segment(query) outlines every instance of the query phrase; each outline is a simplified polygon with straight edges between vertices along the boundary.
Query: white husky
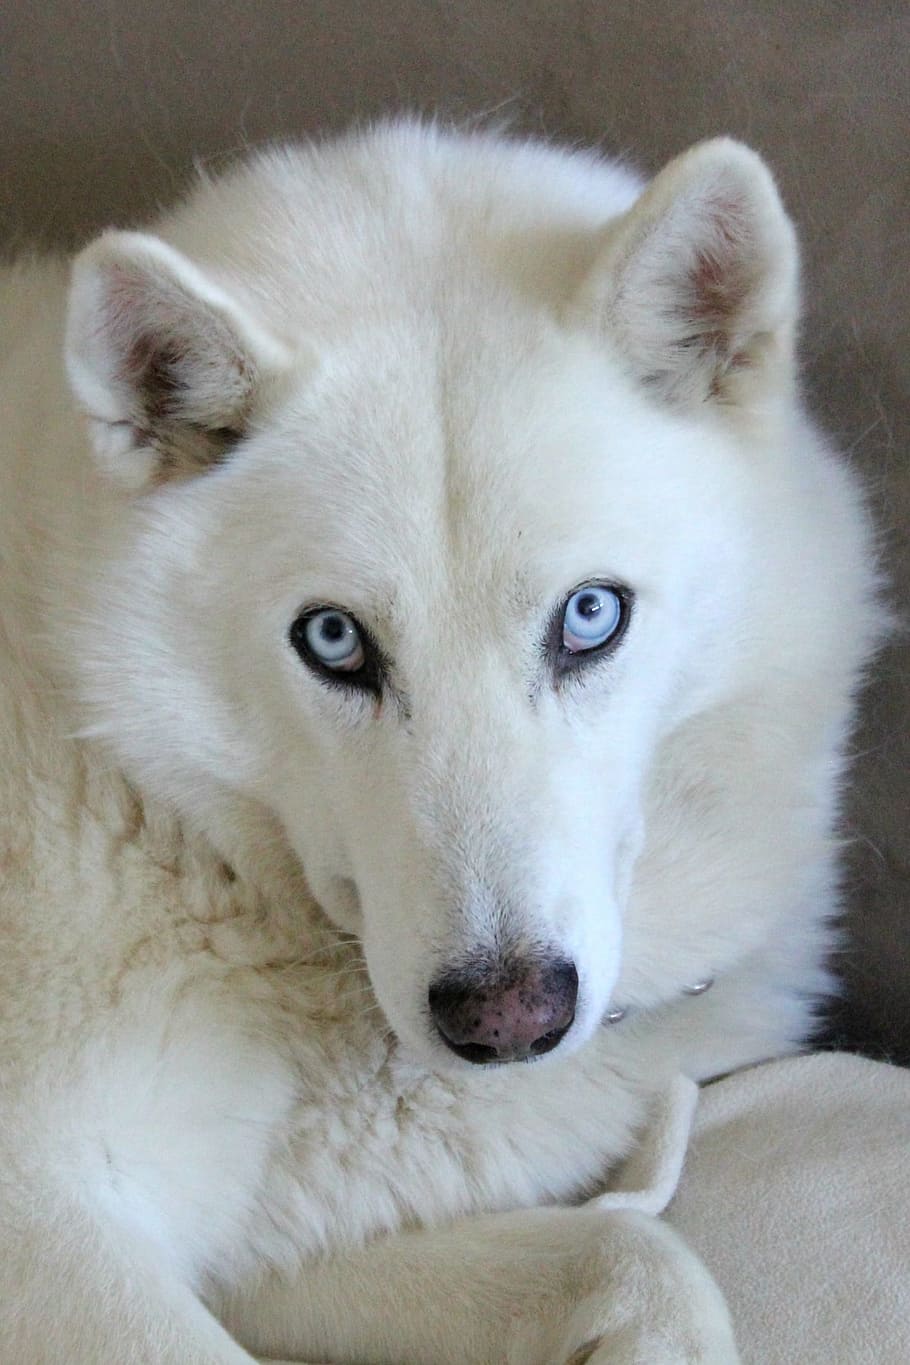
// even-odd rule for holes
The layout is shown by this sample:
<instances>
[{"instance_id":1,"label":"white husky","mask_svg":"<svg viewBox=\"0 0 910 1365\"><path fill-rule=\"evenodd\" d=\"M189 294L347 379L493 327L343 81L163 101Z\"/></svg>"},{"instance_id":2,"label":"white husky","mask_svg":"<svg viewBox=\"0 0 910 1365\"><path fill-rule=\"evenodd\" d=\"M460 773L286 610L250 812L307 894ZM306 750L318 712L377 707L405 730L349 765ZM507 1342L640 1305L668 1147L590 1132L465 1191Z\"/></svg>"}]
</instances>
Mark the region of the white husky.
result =
<instances>
[{"instance_id":1,"label":"white husky","mask_svg":"<svg viewBox=\"0 0 910 1365\"><path fill-rule=\"evenodd\" d=\"M646 1246L672 1235L635 1219L507 1212L579 1197L630 1147L652 1093L679 1069L700 1080L797 1047L810 1030L836 901L834 817L855 687L881 628L867 521L852 476L803 417L796 382L797 259L793 231L762 161L732 141L710 141L676 160L644 190L630 172L587 155L398 123L323 146L272 151L195 192L147 233L107 232L76 259L69 296L64 262L23 263L1 275L0 695L0 1029L0 1359L17 1363L238 1365L254 1351L373 1362L535 1362L651 1359L627 1320L593 1341L574 1319L548 1335L537 1319L547 1265L577 1277L595 1262L618 1293ZM692 1260L694 1359L733 1359L725 1318ZM659 1293L644 1332L660 1337Z\"/></svg>"}]
</instances>

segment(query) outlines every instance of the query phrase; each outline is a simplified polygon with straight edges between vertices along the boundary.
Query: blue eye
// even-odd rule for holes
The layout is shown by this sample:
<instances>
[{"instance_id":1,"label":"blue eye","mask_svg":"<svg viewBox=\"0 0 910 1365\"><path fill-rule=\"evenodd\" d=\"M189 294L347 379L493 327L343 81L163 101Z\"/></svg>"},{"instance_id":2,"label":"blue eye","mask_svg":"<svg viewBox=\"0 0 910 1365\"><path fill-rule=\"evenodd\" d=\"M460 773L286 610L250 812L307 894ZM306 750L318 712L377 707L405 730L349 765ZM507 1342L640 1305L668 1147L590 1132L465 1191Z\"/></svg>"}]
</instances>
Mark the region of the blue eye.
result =
<instances>
[{"instance_id":1,"label":"blue eye","mask_svg":"<svg viewBox=\"0 0 910 1365\"><path fill-rule=\"evenodd\" d=\"M389 665L370 633L349 613L338 607L316 606L302 610L289 627L288 640L304 664L325 682L336 684L345 688L381 696Z\"/></svg>"},{"instance_id":2,"label":"blue eye","mask_svg":"<svg viewBox=\"0 0 910 1365\"><path fill-rule=\"evenodd\" d=\"M570 654L578 654L599 649L615 635L623 624L625 616L625 603L617 591L604 585L590 585L579 589L569 597L564 607L562 621L562 647Z\"/></svg>"},{"instance_id":3,"label":"blue eye","mask_svg":"<svg viewBox=\"0 0 910 1365\"><path fill-rule=\"evenodd\" d=\"M362 668L365 661L365 654L360 631L351 617L338 609L324 608L303 619L301 625L302 644L312 657L327 669L344 673L353 673Z\"/></svg>"}]
</instances>

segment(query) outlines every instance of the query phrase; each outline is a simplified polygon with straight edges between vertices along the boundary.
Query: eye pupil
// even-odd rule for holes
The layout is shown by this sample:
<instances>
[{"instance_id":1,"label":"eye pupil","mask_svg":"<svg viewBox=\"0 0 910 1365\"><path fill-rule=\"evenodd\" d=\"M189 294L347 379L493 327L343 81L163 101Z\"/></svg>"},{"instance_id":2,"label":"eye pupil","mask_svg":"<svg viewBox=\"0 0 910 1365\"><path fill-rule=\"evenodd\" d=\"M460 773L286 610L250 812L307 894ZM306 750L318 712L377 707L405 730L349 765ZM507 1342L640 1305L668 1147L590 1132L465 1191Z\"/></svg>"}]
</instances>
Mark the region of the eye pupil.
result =
<instances>
[{"instance_id":1,"label":"eye pupil","mask_svg":"<svg viewBox=\"0 0 910 1365\"><path fill-rule=\"evenodd\" d=\"M328 643L334 643L339 641L345 636L346 628L344 620L338 614L331 614L324 617L321 622L320 633L323 639Z\"/></svg>"},{"instance_id":2,"label":"eye pupil","mask_svg":"<svg viewBox=\"0 0 910 1365\"><path fill-rule=\"evenodd\" d=\"M583 616L589 618L596 616L602 610L603 604L593 593L583 593L577 598L576 605L576 610Z\"/></svg>"}]
</instances>

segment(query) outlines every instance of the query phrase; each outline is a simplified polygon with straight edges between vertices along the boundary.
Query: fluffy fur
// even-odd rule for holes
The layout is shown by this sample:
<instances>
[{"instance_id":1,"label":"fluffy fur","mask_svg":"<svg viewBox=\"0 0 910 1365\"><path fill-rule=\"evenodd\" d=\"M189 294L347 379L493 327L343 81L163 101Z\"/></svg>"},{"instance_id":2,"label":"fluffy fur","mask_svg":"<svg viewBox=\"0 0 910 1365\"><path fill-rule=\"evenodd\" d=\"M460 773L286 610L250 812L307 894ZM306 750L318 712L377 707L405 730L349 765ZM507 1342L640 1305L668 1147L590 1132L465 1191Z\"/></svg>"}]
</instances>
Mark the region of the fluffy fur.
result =
<instances>
[{"instance_id":1,"label":"fluffy fur","mask_svg":"<svg viewBox=\"0 0 910 1365\"><path fill-rule=\"evenodd\" d=\"M854 477L804 416L795 382L796 244L770 175L754 154L724 139L694 148L644 188L628 170L584 154L397 123L321 146L271 151L194 192L146 233L106 233L76 259L69 296L64 262L23 263L0 276L3 432L0 441L1 1122L0 1127L0 1354L17 1362L243 1362L246 1351L321 1351L335 1360L560 1361L585 1340L538 1341L493 1299L511 1223L396 1237L385 1260L355 1250L378 1234L579 1197L630 1147L654 1089L680 1068L699 1080L799 1047L810 1029L836 902L836 801L857 680L881 630L869 531ZM428 985L457 963L542 949L577 964L576 1020L560 1045L537 1064L474 1068L445 1049L426 1010ZM338 604L367 626L389 663L381 699L325 683L288 646L290 622L311 603ZM627 635L612 656L557 683L541 645L554 612L579 583L627 584L636 599ZM293 1285L297 1315L264 1310L275 1277ZM564 1255L581 1256L576 1233L545 1219ZM639 1234L620 1220L602 1246L622 1248ZM693 999L682 988L711 976L714 989ZM329 1249L342 1257L310 1269L307 1258Z\"/></svg>"}]
</instances>

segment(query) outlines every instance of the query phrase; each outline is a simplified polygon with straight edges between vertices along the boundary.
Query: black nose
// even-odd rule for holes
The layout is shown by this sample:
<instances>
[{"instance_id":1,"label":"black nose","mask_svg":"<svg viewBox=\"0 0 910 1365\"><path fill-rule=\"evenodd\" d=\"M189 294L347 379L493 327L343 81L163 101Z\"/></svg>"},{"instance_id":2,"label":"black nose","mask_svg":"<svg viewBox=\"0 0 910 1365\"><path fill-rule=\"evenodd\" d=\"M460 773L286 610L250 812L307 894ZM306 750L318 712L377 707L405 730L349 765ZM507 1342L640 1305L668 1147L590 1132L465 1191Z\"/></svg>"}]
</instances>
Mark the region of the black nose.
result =
<instances>
[{"instance_id":1,"label":"black nose","mask_svg":"<svg viewBox=\"0 0 910 1365\"><path fill-rule=\"evenodd\" d=\"M526 959L492 971L488 964L473 973L469 968L441 976L430 988L428 997L431 1014L442 1039L461 1058L477 1064L517 1061L544 1054L559 1045L574 1020L579 980L574 963L563 960L544 962Z\"/></svg>"}]
</instances>

